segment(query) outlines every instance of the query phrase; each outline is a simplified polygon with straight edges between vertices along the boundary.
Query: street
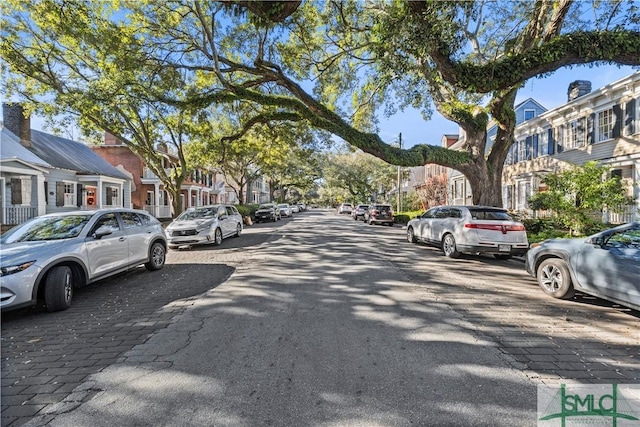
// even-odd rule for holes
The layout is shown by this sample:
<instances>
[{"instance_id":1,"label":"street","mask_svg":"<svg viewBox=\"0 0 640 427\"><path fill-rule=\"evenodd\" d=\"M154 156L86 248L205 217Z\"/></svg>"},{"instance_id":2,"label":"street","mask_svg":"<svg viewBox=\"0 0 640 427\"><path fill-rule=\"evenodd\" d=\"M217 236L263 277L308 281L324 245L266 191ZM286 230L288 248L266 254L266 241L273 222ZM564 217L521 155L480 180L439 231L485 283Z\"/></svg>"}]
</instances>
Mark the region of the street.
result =
<instances>
[{"instance_id":1,"label":"street","mask_svg":"<svg viewBox=\"0 0 640 427\"><path fill-rule=\"evenodd\" d=\"M166 267L156 273L138 269L78 290L71 309L53 314L37 308L2 314L2 426L224 425L229 426L394 426L417 425L530 426L536 424L536 385L562 382L640 384L640 313L579 293L572 301L556 301L544 295L519 261L469 256L449 260L438 248L407 243L403 227L370 226L329 210L310 210L285 220L246 227L241 237L226 239L221 246L169 252Z\"/></svg>"}]
</instances>

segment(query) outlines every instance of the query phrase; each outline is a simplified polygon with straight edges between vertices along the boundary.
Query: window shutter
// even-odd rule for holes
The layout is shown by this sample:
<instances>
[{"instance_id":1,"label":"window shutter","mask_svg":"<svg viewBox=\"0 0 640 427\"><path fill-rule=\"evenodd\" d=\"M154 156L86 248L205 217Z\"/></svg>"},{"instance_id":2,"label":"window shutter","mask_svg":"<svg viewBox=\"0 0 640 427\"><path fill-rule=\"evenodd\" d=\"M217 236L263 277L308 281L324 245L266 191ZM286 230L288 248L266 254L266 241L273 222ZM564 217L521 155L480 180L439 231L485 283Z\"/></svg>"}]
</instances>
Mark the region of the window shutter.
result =
<instances>
[{"instance_id":1,"label":"window shutter","mask_svg":"<svg viewBox=\"0 0 640 427\"><path fill-rule=\"evenodd\" d=\"M591 113L587 118L587 144L593 144L595 141L595 113Z\"/></svg>"},{"instance_id":2,"label":"window shutter","mask_svg":"<svg viewBox=\"0 0 640 427\"><path fill-rule=\"evenodd\" d=\"M549 130L548 128L548 154L550 155L554 155L555 151L554 128L550 128Z\"/></svg>"},{"instance_id":3,"label":"window shutter","mask_svg":"<svg viewBox=\"0 0 640 427\"><path fill-rule=\"evenodd\" d=\"M519 162L518 155L519 157L519 146L520 142L516 142L514 145L513 162L515 164Z\"/></svg>"},{"instance_id":4,"label":"window shutter","mask_svg":"<svg viewBox=\"0 0 640 427\"><path fill-rule=\"evenodd\" d=\"M77 184L76 188L77 204L78 207L81 207L83 203L82 196L83 185L81 184Z\"/></svg>"},{"instance_id":5,"label":"window shutter","mask_svg":"<svg viewBox=\"0 0 640 427\"><path fill-rule=\"evenodd\" d=\"M625 135L629 136L634 134L636 130L636 124L635 120L636 116L636 106L637 100L634 99L626 103L625 108L625 119L624 123L625 127Z\"/></svg>"},{"instance_id":6,"label":"window shutter","mask_svg":"<svg viewBox=\"0 0 640 427\"><path fill-rule=\"evenodd\" d=\"M48 200L49 202L48 196L49 198L48 183L49 185L48 181L45 181L44 184L44 190L45 204L49 205L48 204Z\"/></svg>"},{"instance_id":7,"label":"window shutter","mask_svg":"<svg viewBox=\"0 0 640 427\"><path fill-rule=\"evenodd\" d=\"M106 187L106 204L110 206L111 205L112 205L113 196L112 187Z\"/></svg>"},{"instance_id":8,"label":"window shutter","mask_svg":"<svg viewBox=\"0 0 640 427\"><path fill-rule=\"evenodd\" d=\"M577 120L577 126L576 130L577 136L577 146L580 147L584 145L586 141L585 134L585 128L586 116L585 118L581 118Z\"/></svg>"},{"instance_id":9,"label":"window shutter","mask_svg":"<svg viewBox=\"0 0 640 427\"><path fill-rule=\"evenodd\" d=\"M65 186L64 182L60 181L56 182L56 207L60 207L64 206L64 194Z\"/></svg>"},{"instance_id":10,"label":"window shutter","mask_svg":"<svg viewBox=\"0 0 640 427\"><path fill-rule=\"evenodd\" d=\"M535 158L538 157L538 134L534 134L532 138L533 138L533 156L531 157Z\"/></svg>"},{"instance_id":11,"label":"window shutter","mask_svg":"<svg viewBox=\"0 0 640 427\"><path fill-rule=\"evenodd\" d=\"M613 114L614 112L615 121L613 129L613 138L618 138L621 136L622 122L622 114L621 105L617 104L613 106Z\"/></svg>"},{"instance_id":12,"label":"window shutter","mask_svg":"<svg viewBox=\"0 0 640 427\"><path fill-rule=\"evenodd\" d=\"M557 153L562 153L564 149L564 138L566 126L566 124L562 124L558 129L557 146Z\"/></svg>"},{"instance_id":13,"label":"window shutter","mask_svg":"<svg viewBox=\"0 0 640 427\"><path fill-rule=\"evenodd\" d=\"M531 136L527 136L525 142L525 159L522 160L531 160L532 139L532 137Z\"/></svg>"},{"instance_id":14,"label":"window shutter","mask_svg":"<svg viewBox=\"0 0 640 427\"><path fill-rule=\"evenodd\" d=\"M12 204L15 205L20 205L23 203L22 200L22 180L19 178L12 178L11 181L11 190Z\"/></svg>"}]
</instances>

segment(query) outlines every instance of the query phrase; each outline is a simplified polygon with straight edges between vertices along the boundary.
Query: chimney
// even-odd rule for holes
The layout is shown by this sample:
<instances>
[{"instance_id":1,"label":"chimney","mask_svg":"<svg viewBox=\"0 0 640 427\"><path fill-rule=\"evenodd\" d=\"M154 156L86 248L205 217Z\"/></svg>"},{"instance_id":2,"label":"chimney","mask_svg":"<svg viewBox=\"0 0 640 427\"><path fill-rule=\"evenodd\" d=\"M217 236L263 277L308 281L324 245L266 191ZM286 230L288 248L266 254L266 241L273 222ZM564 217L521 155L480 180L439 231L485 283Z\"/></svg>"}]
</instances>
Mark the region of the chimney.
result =
<instances>
[{"instance_id":1,"label":"chimney","mask_svg":"<svg viewBox=\"0 0 640 427\"><path fill-rule=\"evenodd\" d=\"M118 138L114 135L108 132L105 132L104 139L104 145L112 146L117 145L121 145L121 144Z\"/></svg>"},{"instance_id":2,"label":"chimney","mask_svg":"<svg viewBox=\"0 0 640 427\"><path fill-rule=\"evenodd\" d=\"M584 80L577 80L569 84L567 95L568 95L568 102L576 99L591 92L591 82Z\"/></svg>"},{"instance_id":3,"label":"chimney","mask_svg":"<svg viewBox=\"0 0 640 427\"><path fill-rule=\"evenodd\" d=\"M25 117L22 105L18 103L11 104L7 103L3 103L2 107L3 109L3 117L4 127L20 138L21 144L28 148L32 148L31 139L30 117Z\"/></svg>"}]
</instances>

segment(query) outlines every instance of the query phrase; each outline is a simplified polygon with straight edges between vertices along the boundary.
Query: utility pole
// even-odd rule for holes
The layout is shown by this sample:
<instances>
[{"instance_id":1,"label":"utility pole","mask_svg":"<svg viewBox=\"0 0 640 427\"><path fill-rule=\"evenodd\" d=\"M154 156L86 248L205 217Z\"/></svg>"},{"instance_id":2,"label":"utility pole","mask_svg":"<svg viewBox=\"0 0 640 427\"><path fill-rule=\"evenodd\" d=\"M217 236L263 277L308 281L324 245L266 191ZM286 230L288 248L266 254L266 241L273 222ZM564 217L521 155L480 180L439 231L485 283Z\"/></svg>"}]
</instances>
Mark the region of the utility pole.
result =
<instances>
[{"instance_id":1,"label":"utility pole","mask_svg":"<svg viewBox=\"0 0 640 427\"><path fill-rule=\"evenodd\" d=\"M398 166L397 171L398 175L397 180L397 213L399 214L401 211L401 168L402 167ZM399 145L400 151L402 148L402 135L400 132L399 137Z\"/></svg>"}]
</instances>

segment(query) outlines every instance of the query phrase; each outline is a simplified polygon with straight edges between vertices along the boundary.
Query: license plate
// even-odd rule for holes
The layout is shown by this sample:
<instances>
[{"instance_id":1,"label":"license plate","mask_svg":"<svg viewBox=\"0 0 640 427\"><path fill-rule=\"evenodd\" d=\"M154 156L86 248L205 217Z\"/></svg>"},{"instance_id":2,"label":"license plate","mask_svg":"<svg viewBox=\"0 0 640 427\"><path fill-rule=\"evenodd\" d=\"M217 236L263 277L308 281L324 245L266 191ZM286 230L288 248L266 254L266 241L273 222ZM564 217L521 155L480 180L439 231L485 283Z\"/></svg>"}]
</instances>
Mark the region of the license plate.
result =
<instances>
[{"instance_id":1,"label":"license plate","mask_svg":"<svg viewBox=\"0 0 640 427\"><path fill-rule=\"evenodd\" d=\"M499 251L502 252L510 252L511 250L511 246L509 245L499 245Z\"/></svg>"}]
</instances>

